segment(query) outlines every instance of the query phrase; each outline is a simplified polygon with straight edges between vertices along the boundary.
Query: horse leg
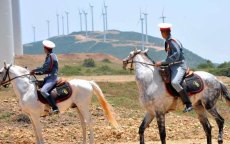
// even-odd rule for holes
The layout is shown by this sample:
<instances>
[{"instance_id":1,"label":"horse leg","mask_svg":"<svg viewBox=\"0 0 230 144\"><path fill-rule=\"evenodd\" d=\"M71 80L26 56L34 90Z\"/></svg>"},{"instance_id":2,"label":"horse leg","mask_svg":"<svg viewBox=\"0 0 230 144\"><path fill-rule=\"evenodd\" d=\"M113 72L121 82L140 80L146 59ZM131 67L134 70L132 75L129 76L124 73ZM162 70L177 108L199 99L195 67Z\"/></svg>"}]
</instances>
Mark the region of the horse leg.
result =
<instances>
[{"instance_id":1,"label":"horse leg","mask_svg":"<svg viewBox=\"0 0 230 144\"><path fill-rule=\"evenodd\" d=\"M158 127L160 135L161 142L162 144L166 144L166 138L165 123L165 114L161 112L156 112L156 115Z\"/></svg>"},{"instance_id":2,"label":"horse leg","mask_svg":"<svg viewBox=\"0 0 230 144\"><path fill-rule=\"evenodd\" d=\"M77 111L79 115L80 120L82 128L83 140L83 144L86 144L86 124L84 123L84 119L79 109L78 108L77 106Z\"/></svg>"},{"instance_id":3,"label":"horse leg","mask_svg":"<svg viewBox=\"0 0 230 144\"><path fill-rule=\"evenodd\" d=\"M87 107L81 108L82 107L78 107L80 112L82 115L84 121L82 121L86 124L85 125L89 127L90 133L90 144L93 144L94 142L94 136L92 124L91 117L91 113L89 111L88 104Z\"/></svg>"},{"instance_id":4,"label":"horse leg","mask_svg":"<svg viewBox=\"0 0 230 144\"><path fill-rule=\"evenodd\" d=\"M223 132L224 120L219 114L216 109L216 107L214 107L208 110L208 111L215 119L219 129L218 142L218 144L222 144L223 142Z\"/></svg>"},{"instance_id":5,"label":"horse leg","mask_svg":"<svg viewBox=\"0 0 230 144\"><path fill-rule=\"evenodd\" d=\"M36 139L36 143L39 144L44 144L44 141L42 137L42 130L40 120L40 116L39 116L36 114L29 114L29 117L31 121L35 135Z\"/></svg>"},{"instance_id":6,"label":"horse leg","mask_svg":"<svg viewBox=\"0 0 230 144\"><path fill-rule=\"evenodd\" d=\"M212 143L211 130L212 128L207 117L206 112L203 106L201 105L203 104L198 104L200 105L196 105L195 104L194 109L198 115L198 118L203 127L204 131L205 131L207 140L207 144L211 144Z\"/></svg>"},{"instance_id":7,"label":"horse leg","mask_svg":"<svg viewBox=\"0 0 230 144\"><path fill-rule=\"evenodd\" d=\"M142 122L139 128L140 142L140 144L144 144L144 132L147 127L148 127L152 120L153 120L154 116L148 113L146 113L146 114L143 121Z\"/></svg>"}]
</instances>

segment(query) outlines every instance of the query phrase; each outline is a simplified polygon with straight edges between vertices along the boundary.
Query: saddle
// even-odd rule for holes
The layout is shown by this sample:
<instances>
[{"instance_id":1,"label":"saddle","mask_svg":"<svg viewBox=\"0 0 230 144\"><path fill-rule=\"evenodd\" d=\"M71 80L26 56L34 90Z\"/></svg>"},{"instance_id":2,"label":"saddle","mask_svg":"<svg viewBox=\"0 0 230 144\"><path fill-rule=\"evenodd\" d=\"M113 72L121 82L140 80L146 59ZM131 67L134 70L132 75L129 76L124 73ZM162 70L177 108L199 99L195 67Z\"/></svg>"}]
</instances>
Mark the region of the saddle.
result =
<instances>
[{"instance_id":1,"label":"saddle","mask_svg":"<svg viewBox=\"0 0 230 144\"><path fill-rule=\"evenodd\" d=\"M187 92L189 96L191 96L202 91L204 88L204 84L202 79L196 74L188 68L182 80L181 85L186 91ZM179 97L179 93L175 90L171 84L171 71L169 67L163 66L165 67L161 67L160 71L160 75L161 75L163 80L165 84L166 89L171 96Z\"/></svg>"},{"instance_id":2,"label":"saddle","mask_svg":"<svg viewBox=\"0 0 230 144\"><path fill-rule=\"evenodd\" d=\"M69 98L72 94L72 89L68 81L62 79L61 77L60 80L59 78L55 85L49 92L54 99L55 99L56 103L62 102L63 101ZM38 100L44 104L48 104L46 98L43 97L40 91L40 87L41 89L45 82L44 80L37 80L37 83L36 81L37 88Z\"/></svg>"}]
</instances>

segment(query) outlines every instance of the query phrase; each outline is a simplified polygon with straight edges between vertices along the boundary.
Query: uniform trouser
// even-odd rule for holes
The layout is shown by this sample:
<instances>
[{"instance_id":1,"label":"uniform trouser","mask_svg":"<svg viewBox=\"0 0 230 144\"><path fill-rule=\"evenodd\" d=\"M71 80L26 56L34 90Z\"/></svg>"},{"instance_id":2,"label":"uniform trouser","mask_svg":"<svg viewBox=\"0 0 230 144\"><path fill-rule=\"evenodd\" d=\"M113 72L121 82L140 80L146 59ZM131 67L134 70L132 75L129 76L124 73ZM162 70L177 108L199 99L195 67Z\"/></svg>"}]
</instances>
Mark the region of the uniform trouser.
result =
<instances>
[{"instance_id":1,"label":"uniform trouser","mask_svg":"<svg viewBox=\"0 0 230 144\"><path fill-rule=\"evenodd\" d=\"M41 89L41 94L46 98L50 96L49 91L53 88L56 83L57 79L57 76L53 76L48 78L45 80L45 83Z\"/></svg>"},{"instance_id":2,"label":"uniform trouser","mask_svg":"<svg viewBox=\"0 0 230 144\"><path fill-rule=\"evenodd\" d=\"M174 89L178 92L179 92L183 90L183 88L180 83L181 83L182 80L185 74L186 70L186 68L181 66L174 66L170 67L171 69L171 83Z\"/></svg>"}]
</instances>

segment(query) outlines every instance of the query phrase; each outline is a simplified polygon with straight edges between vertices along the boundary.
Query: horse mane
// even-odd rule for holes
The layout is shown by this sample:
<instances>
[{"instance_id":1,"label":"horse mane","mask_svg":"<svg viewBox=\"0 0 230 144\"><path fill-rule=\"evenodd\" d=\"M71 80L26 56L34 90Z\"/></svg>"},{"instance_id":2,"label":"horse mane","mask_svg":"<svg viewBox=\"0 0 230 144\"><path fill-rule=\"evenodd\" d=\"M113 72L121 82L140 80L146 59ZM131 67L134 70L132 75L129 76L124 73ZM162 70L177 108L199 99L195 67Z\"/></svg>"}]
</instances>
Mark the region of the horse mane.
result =
<instances>
[{"instance_id":1,"label":"horse mane","mask_svg":"<svg viewBox=\"0 0 230 144\"><path fill-rule=\"evenodd\" d=\"M16 65L11 65L14 67L22 74L28 74L30 71L26 68Z\"/></svg>"}]
</instances>

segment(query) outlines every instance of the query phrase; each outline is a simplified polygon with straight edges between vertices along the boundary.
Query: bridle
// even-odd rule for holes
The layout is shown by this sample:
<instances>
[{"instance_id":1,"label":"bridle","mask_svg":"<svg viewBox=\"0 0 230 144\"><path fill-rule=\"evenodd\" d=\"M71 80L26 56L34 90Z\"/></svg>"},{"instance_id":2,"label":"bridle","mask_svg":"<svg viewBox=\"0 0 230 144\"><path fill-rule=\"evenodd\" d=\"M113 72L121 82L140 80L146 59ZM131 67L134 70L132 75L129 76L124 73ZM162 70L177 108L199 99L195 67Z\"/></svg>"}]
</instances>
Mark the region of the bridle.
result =
<instances>
[{"instance_id":1,"label":"bridle","mask_svg":"<svg viewBox=\"0 0 230 144\"><path fill-rule=\"evenodd\" d=\"M8 66L10 67L4 67L4 68L6 71L4 76L0 84L0 86L7 87L10 83L12 80L22 77L29 75L32 75L30 74L26 74L19 76L13 77L15 78L10 78L9 71L12 65ZM9 78L8 79L8 80L5 79Z\"/></svg>"},{"instance_id":2,"label":"bridle","mask_svg":"<svg viewBox=\"0 0 230 144\"><path fill-rule=\"evenodd\" d=\"M136 61L132 60L136 57L136 55L140 54L141 51L136 51L130 59L124 60L123 61L123 68L125 69L127 65L127 64L131 63L130 68L127 68L131 71L134 70L133 65L133 63L137 63L153 66L155 66L155 61L150 58L147 54L148 53L144 53L146 57L150 59L153 63L153 64L146 63L144 62Z\"/></svg>"}]
</instances>

